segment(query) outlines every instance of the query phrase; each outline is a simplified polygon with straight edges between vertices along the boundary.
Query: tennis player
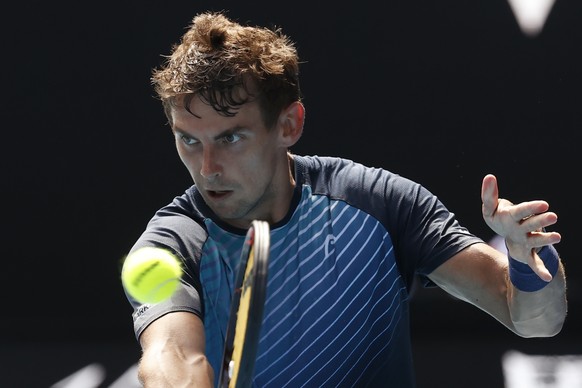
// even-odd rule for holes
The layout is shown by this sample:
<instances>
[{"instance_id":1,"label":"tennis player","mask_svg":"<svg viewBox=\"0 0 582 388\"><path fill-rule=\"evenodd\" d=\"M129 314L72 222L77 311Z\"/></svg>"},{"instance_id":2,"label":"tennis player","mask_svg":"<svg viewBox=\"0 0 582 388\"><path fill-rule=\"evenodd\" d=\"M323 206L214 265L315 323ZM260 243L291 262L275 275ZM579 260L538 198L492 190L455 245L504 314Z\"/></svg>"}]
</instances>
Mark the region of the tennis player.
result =
<instances>
[{"instance_id":1,"label":"tennis player","mask_svg":"<svg viewBox=\"0 0 582 388\"><path fill-rule=\"evenodd\" d=\"M409 321L410 292L413 279L419 277L425 286L436 286L479 308L520 337L551 337L560 332L567 312L564 269L554 244L561 242L561 234L544 229L558 221L546 202L539 200L515 204L499 197L496 176L483 177L481 197L484 222L506 241L508 257L465 229L441 201L420 184L386 170L335 157L296 155L289 150L302 136L305 116L299 85L298 55L294 43L279 30L242 25L219 13L199 13L162 65L153 72L152 79L173 133L178 154L193 179L193 185L155 214L132 249L155 245L173 250L184 262L185 274L179 291L167 301L154 305L142 305L131 299L135 333L144 351L139 364L139 376L145 387L209 387L216 384L222 355L234 279L246 230L254 219L269 221L271 246L268 288L254 380L256 387L345 386L414 387Z\"/></svg>"}]
</instances>

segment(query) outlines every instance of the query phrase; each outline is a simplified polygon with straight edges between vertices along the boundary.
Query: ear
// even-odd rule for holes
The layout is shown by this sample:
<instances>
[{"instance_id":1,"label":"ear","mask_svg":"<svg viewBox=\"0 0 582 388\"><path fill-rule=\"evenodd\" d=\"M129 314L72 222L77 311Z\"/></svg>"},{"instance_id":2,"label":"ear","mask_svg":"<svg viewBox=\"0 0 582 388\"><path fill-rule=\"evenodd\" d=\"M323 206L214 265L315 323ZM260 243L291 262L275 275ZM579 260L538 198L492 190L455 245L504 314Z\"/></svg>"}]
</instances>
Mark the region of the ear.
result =
<instances>
[{"instance_id":1,"label":"ear","mask_svg":"<svg viewBox=\"0 0 582 388\"><path fill-rule=\"evenodd\" d=\"M303 130L305 115L305 109L302 103L298 101L292 103L286 108L281 113L278 120L278 125L280 129L280 137L281 145L285 147L289 147L293 145L298 141L302 134Z\"/></svg>"}]
</instances>

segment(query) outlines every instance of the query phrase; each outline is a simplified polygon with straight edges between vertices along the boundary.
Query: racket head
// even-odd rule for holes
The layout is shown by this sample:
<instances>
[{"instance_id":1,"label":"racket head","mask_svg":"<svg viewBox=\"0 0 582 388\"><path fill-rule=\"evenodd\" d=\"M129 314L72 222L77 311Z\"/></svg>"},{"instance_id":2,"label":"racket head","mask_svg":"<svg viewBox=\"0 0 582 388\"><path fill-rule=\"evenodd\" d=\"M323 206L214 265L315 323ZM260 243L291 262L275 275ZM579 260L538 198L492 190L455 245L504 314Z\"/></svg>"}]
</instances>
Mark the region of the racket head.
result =
<instances>
[{"instance_id":1,"label":"racket head","mask_svg":"<svg viewBox=\"0 0 582 388\"><path fill-rule=\"evenodd\" d=\"M254 366L258 349L260 332L266 295L269 253L270 249L270 231L269 224L264 221L254 220L246 234L241 254L239 267L235 281L235 291L232 299L222 364L221 366L219 387L251 387L254 372Z\"/></svg>"}]
</instances>

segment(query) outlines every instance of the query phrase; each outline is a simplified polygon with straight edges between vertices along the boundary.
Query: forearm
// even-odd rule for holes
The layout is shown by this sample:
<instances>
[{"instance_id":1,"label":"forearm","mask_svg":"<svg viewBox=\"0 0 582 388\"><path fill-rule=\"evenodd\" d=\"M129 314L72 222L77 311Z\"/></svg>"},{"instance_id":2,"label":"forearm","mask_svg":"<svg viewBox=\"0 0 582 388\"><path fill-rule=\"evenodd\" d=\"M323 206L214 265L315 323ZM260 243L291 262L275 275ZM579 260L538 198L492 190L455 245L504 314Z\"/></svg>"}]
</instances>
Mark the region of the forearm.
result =
<instances>
[{"instance_id":1,"label":"forearm","mask_svg":"<svg viewBox=\"0 0 582 388\"><path fill-rule=\"evenodd\" d=\"M214 377L212 368L204 355L186 355L178 351L178 349L151 349L144 353L139 363L138 376L140 381L145 388L170 387L205 387L212 388Z\"/></svg>"},{"instance_id":2,"label":"forearm","mask_svg":"<svg viewBox=\"0 0 582 388\"><path fill-rule=\"evenodd\" d=\"M475 305L495 318L513 332L524 337L546 337L555 335L559 332L565 319L567 307L566 300L566 287L564 270L561 264L551 281L538 291L532 292L520 291L512 283L509 275L507 255L484 243L471 245L443 264L430 274L430 279L450 294L460 299Z\"/></svg>"},{"instance_id":3,"label":"forearm","mask_svg":"<svg viewBox=\"0 0 582 388\"><path fill-rule=\"evenodd\" d=\"M532 292L522 291L517 288L508 277L508 292L507 292L509 311L514 330L519 335L525 337L548 337L553 336L559 333L563 325L567 312L566 283L563 265L559 263L558 270L551 281L546 286L539 290Z\"/></svg>"}]
</instances>

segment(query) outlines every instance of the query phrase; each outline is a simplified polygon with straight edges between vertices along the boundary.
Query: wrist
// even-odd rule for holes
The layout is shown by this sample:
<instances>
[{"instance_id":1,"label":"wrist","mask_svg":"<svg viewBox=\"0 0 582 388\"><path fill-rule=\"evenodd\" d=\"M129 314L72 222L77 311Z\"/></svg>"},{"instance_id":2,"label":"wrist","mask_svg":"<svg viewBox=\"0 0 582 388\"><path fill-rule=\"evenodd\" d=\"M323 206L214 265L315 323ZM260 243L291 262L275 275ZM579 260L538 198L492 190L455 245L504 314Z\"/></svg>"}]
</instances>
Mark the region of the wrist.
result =
<instances>
[{"instance_id":1,"label":"wrist","mask_svg":"<svg viewBox=\"0 0 582 388\"><path fill-rule=\"evenodd\" d=\"M509 277L512 284L519 290L527 292L534 292L540 290L545 287L548 283L539 277L528 264L524 263L512 258L508 252L509 268ZM545 246L537 253L547 269L553 277L557 273L559 265L559 260L558 253L552 245Z\"/></svg>"}]
</instances>

